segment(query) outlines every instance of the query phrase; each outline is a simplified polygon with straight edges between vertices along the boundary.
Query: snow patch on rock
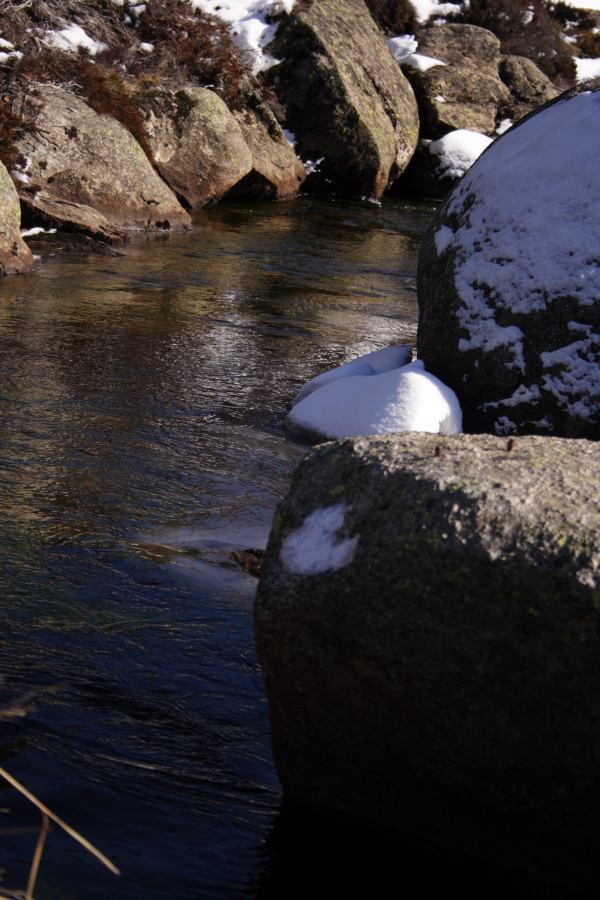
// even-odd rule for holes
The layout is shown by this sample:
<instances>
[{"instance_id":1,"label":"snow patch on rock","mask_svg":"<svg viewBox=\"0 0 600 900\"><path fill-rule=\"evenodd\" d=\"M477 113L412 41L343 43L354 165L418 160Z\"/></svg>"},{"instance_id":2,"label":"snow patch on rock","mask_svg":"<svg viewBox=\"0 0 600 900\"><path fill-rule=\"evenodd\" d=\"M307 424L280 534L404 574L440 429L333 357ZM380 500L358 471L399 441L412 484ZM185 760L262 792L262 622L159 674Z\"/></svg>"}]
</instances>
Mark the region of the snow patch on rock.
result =
<instances>
[{"instance_id":1,"label":"snow patch on rock","mask_svg":"<svg viewBox=\"0 0 600 900\"><path fill-rule=\"evenodd\" d=\"M299 528L287 535L282 544L280 552L281 563L292 573L302 575L313 575L331 571L337 571L352 562L360 536L343 539L339 539L339 532L343 529L347 508L345 502L318 509L306 517L303 523Z\"/></svg>"}]
</instances>

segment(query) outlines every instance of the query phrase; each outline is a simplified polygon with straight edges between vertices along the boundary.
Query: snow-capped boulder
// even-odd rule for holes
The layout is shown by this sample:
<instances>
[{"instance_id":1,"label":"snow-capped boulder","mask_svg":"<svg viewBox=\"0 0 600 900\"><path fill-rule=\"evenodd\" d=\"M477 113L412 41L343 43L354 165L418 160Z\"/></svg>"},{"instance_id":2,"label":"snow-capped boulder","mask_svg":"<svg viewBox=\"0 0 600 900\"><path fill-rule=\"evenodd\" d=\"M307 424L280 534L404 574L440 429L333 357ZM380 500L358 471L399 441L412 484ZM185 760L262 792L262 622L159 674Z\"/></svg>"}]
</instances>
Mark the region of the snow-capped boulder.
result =
<instances>
[{"instance_id":1,"label":"snow-capped boulder","mask_svg":"<svg viewBox=\"0 0 600 900\"><path fill-rule=\"evenodd\" d=\"M79 97L67 90L50 84L36 86L35 103L38 107L35 130L18 141L17 148L28 161L28 183L19 183L18 189L21 200L32 217L38 212L43 219L59 225L63 223L96 236L112 238L120 232L180 229L188 227L190 219L174 194L153 168L142 148L129 132L111 116L97 114ZM107 223L105 236L102 223Z\"/></svg>"},{"instance_id":2,"label":"snow-capped boulder","mask_svg":"<svg viewBox=\"0 0 600 900\"><path fill-rule=\"evenodd\" d=\"M20 235L21 214L19 200L17 193L11 178L4 165L0 162L0 276L25 272L32 268L33 262L31 251Z\"/></svg>"},{"instance_id":3,"label":"snow-capped boulder","mask_svg":"<svg viewBox=\"0 0 600 900\"><path fill-rule=\"evenodd\" d=\"M499 109L498 115L500 119L509 119L515 122L538 107L554 98L560 93L547 76L529 58L511 55L502 57L499 68L500 77L509 89L511 96L510 100Z\"/></svg>"},{"instance_id":4,"label":"snow-capped boulder","mask_svg":"<svg viewBox=\"0 0 600 900\"><path fill-rule=\"evenodd\" d=\"M269 51L283 62L271 70L271 83L287 110L287 125L296 136L301 157L316 164L306 183L307 190L348 197L378 198L407 165L415 149L419 128L417 108L413 92L396 63L362 0L321 0L315 3L297 5L281 22L276 38Z\"/></svg>"},{"instance_id":5,"label":"snow-capped boulder","mask_svg":"<svg viewBox=\"0 0 600 900\"><path fill-rule=\"evenodd\" d=\"M236 119L252 155L252 166L250 171L233 189L233 196L248 197L271 200L289 200L296 197L306 177L305 169L272 112L264 104L257 110L246 107L233 113Z\"/></svg>"},{"instance_id":6,"label":"snow-capped boulder","mask_svg":"<svg viewBox=\"0 0 600 900\"><path fill-rule=\"evenodd\" d=\"M501 137L481 156L448 198L423 243L419 260L418 293L420 310L418 350L428 369L456 391L463 409L466 430L502 433L539 433L600 438L600 272L598 242L600 227L600 182L597 177L597 163L600 152L600 82L595 81L568 92L525 119Z\"/></svg>"},{"instance_id":7,"label":"snow-capped boulder","mask_svg":"<svg viewBox=\"0 0 600 900\"><path fill-rule=\"evenodd\" d=\"M252 155L238 123L221 98L213 91L205 88L190 86L177 90L157 89L147 92L138 98L155 164L165 180L177 195L184 198L190 209L194 210L220 199L252 169Z\"/></svg>"},{"instance_id":8,"label":"snow-capped boulder","mask_svg":"<svg viewBox=\"0 0 600 900\"><path fill-rule=\"evenodd\" d=\"M418 35L418 55L439 60L443 65L434 65L423 70L405 64L403 68L414 89L419 107L423 137L436 139L450 131L464 129L491 135L495 132L498 108L510 99L508 88L499 79L500 43L492 33L480 27L468 25L442 25L423 29Z\"/></svg>"},{"instance_id":9,"label":"snow-capped boulder","mask_svg":"<svg viewBox=\"0 0 600 900\"><path fill-rule=\"evenodd\" d=\"M596 748L600 743L600 494L600 456L592 442L530 437L508 440L486 435L443 437L419 434L355 439L320 447L304 459L274 520L255 606L257 647L270 705L274 758L287 799L384 824L458 852L546 879L597 885L596 851L600 835L597 807L600 779Z\"/></svg>"}]
</instances>

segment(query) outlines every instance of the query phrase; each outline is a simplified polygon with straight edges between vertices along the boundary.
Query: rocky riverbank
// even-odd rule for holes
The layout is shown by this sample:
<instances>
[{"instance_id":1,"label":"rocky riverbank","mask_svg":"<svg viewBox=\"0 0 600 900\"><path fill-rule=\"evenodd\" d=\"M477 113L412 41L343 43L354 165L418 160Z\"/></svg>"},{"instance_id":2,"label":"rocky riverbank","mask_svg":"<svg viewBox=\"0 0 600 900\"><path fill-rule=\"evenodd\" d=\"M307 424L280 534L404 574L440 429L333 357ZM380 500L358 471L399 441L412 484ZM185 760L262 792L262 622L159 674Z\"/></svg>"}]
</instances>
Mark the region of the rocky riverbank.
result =
<instances>
[{"instance_id":1,"label":"rocky riverbank","mask_svg":"<svg viewBox=\"0 0 600 900\"><path fill-rule=\"evenodd\" d=\"M505 16L486 14L484 3L448 4L383 0L227 0L150 0L146 3L109 0L34 0L27 4L3 4L0 26L1 75L0 142L3 187L1 269L6 274L30 269L33 258L18 236L17 202L21 207L24 226L82 235L105 244L122 241L131 230L162 231L189 228L194 210L232 196L266 200L293 199L299 191L333 198L378 200L386 191L441 196L495 135L575 80L575 60L597 51L595 14L574 9L569 19L551 6L505 0Z\"/></svg>"}]
</instances>

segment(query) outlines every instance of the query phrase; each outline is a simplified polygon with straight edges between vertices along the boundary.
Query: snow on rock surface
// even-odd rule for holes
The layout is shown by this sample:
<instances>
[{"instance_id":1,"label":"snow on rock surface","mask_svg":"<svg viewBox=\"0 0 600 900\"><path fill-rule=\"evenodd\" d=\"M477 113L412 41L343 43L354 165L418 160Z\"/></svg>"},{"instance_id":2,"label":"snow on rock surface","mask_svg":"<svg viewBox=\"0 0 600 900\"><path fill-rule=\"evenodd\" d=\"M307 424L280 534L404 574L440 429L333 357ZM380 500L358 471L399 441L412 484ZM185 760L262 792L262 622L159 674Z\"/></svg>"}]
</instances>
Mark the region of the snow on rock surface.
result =
<instances>
[{"instance_id":1,"label":"snow on rock surface","mask_svg":"<svg viewBox=\"0 0 600 900\"><path fill-rule=\"evenodd\" d=\"M544 419L557 434L594 436L600 423L600 190L596 167L600 149L600 93L582 88L579 93L567 94L505 133L476 163L451 194L421 252L419 279L420 324L419 352L428 367L458 391L470 430L499 430L501 406L509 406L516 430L535 431L536 422ZM518 405L500 398L511 396L520 384L525 388Z\"/></svg>"},{"instance_id":2,"label":"snow on rock surface","mask_svg":"<svg viewBox=\"0 0 600 900\"><path fill-rule=\"evenodd\" d=\"M281 546L280 558L285 567L294 574L313 575L329 571L336 571L348 565L353 560L359 537L340 539L339 532L343 529L347 508L345 502L317 509L307 516L299 528L287 535Z\"/></svg>"},{"instance_id":3,"label":"snow on rock surface","mask_svg":"<svg viewBox=\"0 0 600 900\"><path fill-rule=\"evenodd\" d=\"M407 365L412 359L412 347L408 345L398 345L381 349L364 355L345 364L319 374L304 385L299 392L293 402L294 406L307 396L331 381L355 375L372 375L377 374Z\"/></svg>"},{"instance_id":4,"label":"snow on rock surface","mask_svg":"<svg viewBox=\"0 0 600 900\"><path fill-rule=\"evenodd\" d=\"M415 431L446 434L459 433L462 427L461 409L455 394L438 379L426 372L422 361L415 362L377 374L354 374L326 383L299 401L288 414L287 423L291 429L332 439L338 439L351 436Z\"/></svg>"},{"instance_id":5,"label":"snow on rock surface","mask_svg":"<svg viewBox=\"0 0 600 900\"><path fill-rule=\"evenodd\" d=\"M388 45L392 54L398 63L421 71L425 71L435 66L445 66L446 63L436 58L416 53L418 43L413 35L401 35L388 40Z\"/></svg>"},{"instance_id":6,"label":"snow on rock surface","mask_svg":"<svg viewBox=\"0 0 600 900\"><path fill-rule=\"evenodd\" d=\"M441 138L428 144L428 151L439 158L439 177L458 178L462 177L486 148L492 143L493 139L481 133L464 129L460 129L448 133Z\"/></svg>"},{"instance_id":7,"label":"snow on rock surface","mask_svg":"<svg viewBox=\"0 0 600 900\"><path fill-rule=\"evenodd\" d=\"M194 8L221 20L229 25L235 41L242 50L248 53L254 73L268 69L278 61L265 51L265 47L274 39L277 29L277 23L267 21L268 17L291 12L295 4L295 0L189 0Z\"/></svg>"}]
</instances>

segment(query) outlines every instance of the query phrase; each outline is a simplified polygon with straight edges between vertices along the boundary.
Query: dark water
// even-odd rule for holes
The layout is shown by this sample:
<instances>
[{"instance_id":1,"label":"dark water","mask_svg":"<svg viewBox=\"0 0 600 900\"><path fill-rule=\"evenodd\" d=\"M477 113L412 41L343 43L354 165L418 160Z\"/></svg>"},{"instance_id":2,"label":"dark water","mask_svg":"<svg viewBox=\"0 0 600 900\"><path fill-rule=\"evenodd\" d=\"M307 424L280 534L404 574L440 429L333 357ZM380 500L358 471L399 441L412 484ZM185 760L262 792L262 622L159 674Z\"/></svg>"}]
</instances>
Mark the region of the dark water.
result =
<instances>
[{"instance_id":1,"label":"dark water","mask_svg":"<svg viewBox=\"0 0 600 900\"><path fill-rule=\"evenodd\" d=\"M294 205L221 207L203 214L193 235L135 242L121 259L43 253L38 273L0 284L0 398L2 421L0 485L0 570L2 575L1 702L37 691L35 707L27 716L0 722L0 763L115 861L124 874L117 880L56 828L50 834L37 892L38 898L198 898L292 896L297 878L285 861L301 870L302 834L305 825L280 814L280 793L270 754L267 709L253 648L251 612L255 581L230 563L226 550L263 545L273 511L304 448L285 438L280 423L286 403L301 383L322 369L389 343L414 339L416 307L414 278L418 240L431 215L428 209L398 205L347 208L298 201ZM38 820L36 813L11 790L2 787L0 797L0 866L6 870L2 887L24 888Z\"/></svg>"}]
</instances>

